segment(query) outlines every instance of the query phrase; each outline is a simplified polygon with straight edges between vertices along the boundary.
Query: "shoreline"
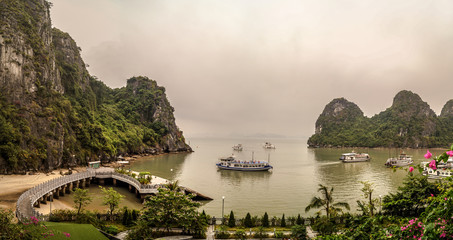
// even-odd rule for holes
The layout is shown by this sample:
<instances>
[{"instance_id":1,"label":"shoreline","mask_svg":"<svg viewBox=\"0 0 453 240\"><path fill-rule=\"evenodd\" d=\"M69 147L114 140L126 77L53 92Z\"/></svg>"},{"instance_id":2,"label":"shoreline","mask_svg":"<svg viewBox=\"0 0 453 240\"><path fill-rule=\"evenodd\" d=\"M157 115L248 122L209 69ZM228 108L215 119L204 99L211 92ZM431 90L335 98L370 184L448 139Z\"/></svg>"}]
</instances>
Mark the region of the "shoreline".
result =
<instances>
[{"instance_id":1,"label":"shoreline","mask_svg":"<svg viewBox=\"0 0 453 240\"><path fill-rule=\"evenodd\" d=\"M65 172L68 170L63 168L54 170L48 173L40 172L35 173L32 175L13 174L9 175L0 175L0 208L13 210L14 212L16 205L16 203L21 194L33 187L39 184L58 177L62 176L59 172ZM77 167L72 170L74 171L79 172L85 171L87 167Z\"/></svg>"},{"instance_id":2,"label":"shoreline","mask_svg":"<svg viewBox=\"0 0 453 240\"><path fill-rule=\"evenodd\" d=\"M9 209L14 211L16 206L17 201L21 194L33 187L39 184L58 177L63 176L59 173L65 173L69 170L66 168L60 168L47 172L42 171L24 174L0 174L0 208L5 209ZM136 154L122 158L122 160L131 162L135 161L140 160L147 157L156 157L162 155L171 154L192 153L190 152L171 152L167 153L151 154L147 153L141 154ZM79 166L71 169L76 172L81 172L86 171L86 166ZM164 183L163 179L157 176L153 176L153 180L159 183ZM116 162L112 162L110 163L104 164L104 166L115 167ZM63 208L71 208L71 206L60 206Z\"/></svg>"}]
</instances>

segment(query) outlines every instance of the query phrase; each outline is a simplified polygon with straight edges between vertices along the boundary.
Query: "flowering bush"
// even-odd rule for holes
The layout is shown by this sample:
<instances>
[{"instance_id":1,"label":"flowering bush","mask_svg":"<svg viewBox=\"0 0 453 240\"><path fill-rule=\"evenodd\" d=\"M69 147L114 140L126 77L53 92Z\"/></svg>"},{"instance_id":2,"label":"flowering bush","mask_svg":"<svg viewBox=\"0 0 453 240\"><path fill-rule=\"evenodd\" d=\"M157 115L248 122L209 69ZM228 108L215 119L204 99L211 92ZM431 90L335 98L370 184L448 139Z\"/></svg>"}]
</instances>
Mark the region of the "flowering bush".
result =
<instances>
[{"instance_id":1,"label":"flowering bush","mask_svg":"<svg viewBox=\"0 0 453 240\"><path fill-rule=\"evenodd\" d=\"M424 228L425 230L423 223L417 218L413 219L411 219L407 225L401 227L401 238L404 239L421 239L424 235Z\"/></svg>"},{"instance_id":2,"label":"flowering bush","mask_svg":"<svg viewBox=\"0 0 453 240\"><path fill-rule=\"evenodd\" d=\"M447 163L448 158L453 156L453 146L452 144L449 151L447 151L436 157L435 157L429 162L428 167L434 170L435 170L438 168L438 164L441 162ZM425 159L431 159L432 155L433 156L431 152L428 150L427 149L427 153L424 155Z\"/></svg>"},{"instance_id":3,"label":"flowering bush","mask_svg":"<svg viewBox=\"0 0 453 240\"><path fill-rule=\"evenodd\" d=\"M433 194L426 199L427 207L420 217L425 221L423 222L417 218L410 220L408 224L401 226L401 230L400 234L401 239L453 239L453 180L450 178L445 181L437 185L440 193L435 195ZM443 162L446 163L449 157L453 157L453 144L449 151L447 151L438 156L434 157L433 156L428 149L424 157L427 159L433 159L427 165L435 171L439 166L439 163ZM412 175L413 168L408 170Z\"/></svg>"}]
</instances>

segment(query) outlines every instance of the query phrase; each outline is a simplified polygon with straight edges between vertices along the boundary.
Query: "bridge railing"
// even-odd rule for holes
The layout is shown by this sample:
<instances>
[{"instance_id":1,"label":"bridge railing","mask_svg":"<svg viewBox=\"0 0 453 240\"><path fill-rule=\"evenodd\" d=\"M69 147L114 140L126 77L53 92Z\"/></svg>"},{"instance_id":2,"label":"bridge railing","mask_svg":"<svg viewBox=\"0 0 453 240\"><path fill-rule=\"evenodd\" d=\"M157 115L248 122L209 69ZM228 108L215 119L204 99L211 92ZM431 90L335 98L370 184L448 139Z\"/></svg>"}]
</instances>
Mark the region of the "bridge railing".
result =
<instances>
[{"instance_id":1,"label":"bridge railing","mask_svg":"<svg viewBox=\"0 0 453 240\"><path fill-rule=\"evenodd\" d=\"M54 190L69 183L80 180L92 177L95 177L95 172L90 170L84 172L63 176L49 180L38 185L28 190L21 195L18 200L16 204L16 215L19 221L24 221L33 216L39 219L44 216L34 209L33 204L45 195ZM31 212L31 216L26 215L27 207Z\"/></svg>"},{"instance_id":2,"label":"bridge railing","mask_svg":"<svg viewBox=\"0 0 453 240\"><path fill-rule=\"evenodd\" d=\"M159 188L163 186L160 184L141 184L136 178L123 174L114 171L108 170L110 171L96 171L96 176L107 176L127 183L130 184L136 188L139 192L145 191L148 189L154 190Z\"/></svg>"},{"instance_id":3,"label":"bridge railing","mask_svg":"<svg viewBox=\"0 0 453 240\"><path fill-rule=\"evenodd\" d=\"M19 198L16 205L16 216L22 222L32 216L42 220L47 216L42 214L35 210L33 206L35 202L40 200L44 196L52 191L69 183L96 176L112 178L125 182L133 186L141 193L153 193L157 192L157 189L164 186L161 184L142 184L136 179L130 176L118 173L110 169L105 169L93 170L89 170L84 172L67 175L52 179L37 185L23 193ZM31 216L26 213L31 212Z\"/></svg>"}]
</instances>

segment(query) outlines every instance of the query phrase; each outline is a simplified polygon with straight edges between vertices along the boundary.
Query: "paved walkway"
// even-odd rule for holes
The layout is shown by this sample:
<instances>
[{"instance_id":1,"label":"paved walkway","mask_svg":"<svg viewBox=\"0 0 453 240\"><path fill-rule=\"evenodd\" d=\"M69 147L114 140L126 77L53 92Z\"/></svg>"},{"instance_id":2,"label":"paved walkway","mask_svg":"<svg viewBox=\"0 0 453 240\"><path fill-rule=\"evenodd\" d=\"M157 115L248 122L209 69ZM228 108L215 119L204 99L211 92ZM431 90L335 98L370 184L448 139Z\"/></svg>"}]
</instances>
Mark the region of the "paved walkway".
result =
<instances>
[{"instance_id":1,"label":"paved walkway","mask_svg":"<svg viewBox=\"0 0 453 240\"><path fill-rule=\"evenodd\" d=\"M214 235L215 235L214 225L210 225L209 224L208 229L206 233L206 239L209 240L213 240L215 239Z\"/></svg>"},{"instance_id":2,"label":"paved walkway","mask_svg":"<svg viewBox=\"0 0 453 240\"><path fill-rule=\"evenodd\" d=\"M130 231L125 231L118 233L115 237L121 240L126 239L127 235L129 232Z\"/></svg>"},{"instance_id":3,"label":"paved walkway","mask_svg":"<svg viewBox=\"0 0 453 240\"><path fill-rule=\"evenodd\" d=\"M307 226L307 236L311 239L315 239L317 235L316 232L313 231L311 227L312 226Z\"/></svg>"}]
</instances>

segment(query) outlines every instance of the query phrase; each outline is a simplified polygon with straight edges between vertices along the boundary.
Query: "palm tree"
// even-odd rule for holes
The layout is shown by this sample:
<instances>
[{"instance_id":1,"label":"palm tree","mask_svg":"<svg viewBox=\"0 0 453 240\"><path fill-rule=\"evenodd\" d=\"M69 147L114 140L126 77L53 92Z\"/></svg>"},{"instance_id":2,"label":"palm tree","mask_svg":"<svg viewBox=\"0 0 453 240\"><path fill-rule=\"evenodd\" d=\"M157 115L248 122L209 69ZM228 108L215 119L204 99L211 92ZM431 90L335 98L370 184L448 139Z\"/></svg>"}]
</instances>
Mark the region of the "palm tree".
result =
<instances>
[{"instance_id":1,"label":"palm tree","mask_svg":"<svg viewBox=\"0 0 453 240\"><path fill-rule=\"evenodd\" d=\"M179 187L179 182L177 179L176 181L172 181L168 183L165 185L168 190L173 191L180 191L181 189L180 185Z\"/></svg>"},{"instance_id":2,"label":"palm tree","mask_svg":"<svg viewBox=\"0 0 453 240\"><path fill-rule=\"evenodd\" d=\"M341 202L335 203L332 197L333 187L332 187L329 192L328 187L327 187L319 183L319 187L318 192L322 192L322 198L318 197L313 197L309 205L305 208L305 212L307 212L311 209L315 208L319 208L323 207L326 212L327 218L330 218L330 215L335 212L341 211L340 207L343 207L350 211L350 207L349 204L345 202Z\"/></svg>"}]
</instances>

